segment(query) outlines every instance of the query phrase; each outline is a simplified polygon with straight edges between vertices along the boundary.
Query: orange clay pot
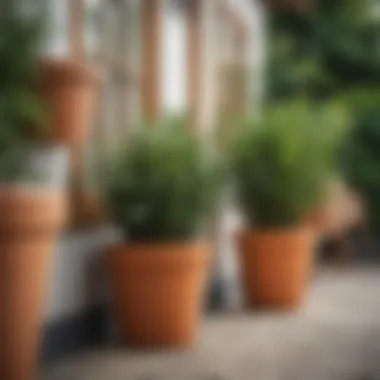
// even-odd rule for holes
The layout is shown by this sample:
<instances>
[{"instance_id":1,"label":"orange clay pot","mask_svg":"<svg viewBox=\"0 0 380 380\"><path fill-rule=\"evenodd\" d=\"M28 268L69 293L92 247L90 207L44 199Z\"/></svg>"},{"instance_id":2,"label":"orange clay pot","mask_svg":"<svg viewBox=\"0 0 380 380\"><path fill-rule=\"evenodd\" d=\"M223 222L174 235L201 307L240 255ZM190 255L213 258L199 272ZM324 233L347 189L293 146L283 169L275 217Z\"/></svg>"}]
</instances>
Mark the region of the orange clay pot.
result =
<instances>
[{"instance_id":1,"label":"orange clay pot","mask_svg":"<svg viewBox=\"0 0 380 380\"><path fill-rule=\"evenodd\" d=\"M45 60L41 62L42 68L42 93L46 106L46 122L45 126L47 131L51 132L50 138L53 142L70 146L83 145L90 133L91 119L94 109L95 102L98 94L98 77L93 69L77 62L65 60Z\"/></svg>"},{"instance_id":2,"label":"orange clay pot","mask_svg":"<svg viewBox=\"0 0 380 380\"><path fill-rule=\"evenodd\" d=\"M41 338L41 328L43 323L45 294L50 266L52 251L58 231L65 219L65 203L62 195L48 190L44 191L29 189L20 190L1 188L0 193L0 360L0 379L9 380L31 380L36 378L36 374L38 359L38 351Z\"/></svg>"},{"instance_id":3,"label":"orange clay pot","mask_svg":"<svg viewBox=\"0 0 380 380\"><path fill-rule=\"evenodd\" d=\"M294 309L299 307L305 295L313 267L315 236L313 229L301 228L286 230L250 231L242 233L239 237L240 259L241 269L247 300L251 306L258 306L272 308Z\"/></svg>"},{"instance_id":4,"label":"orange clay pot","mask_svg":"<svg viewBox=\"0 0 380 380\"><path fill-rule=\"evenodd\" d=\"M123 340L127 344L143 346L184 347L190 346L194 342L196 330L201 316L203 292L210 256L211 246L199 244L164 244L162 245L123 245L112 247L107 255L116 312Z\"/></svg>"}]
</instances>

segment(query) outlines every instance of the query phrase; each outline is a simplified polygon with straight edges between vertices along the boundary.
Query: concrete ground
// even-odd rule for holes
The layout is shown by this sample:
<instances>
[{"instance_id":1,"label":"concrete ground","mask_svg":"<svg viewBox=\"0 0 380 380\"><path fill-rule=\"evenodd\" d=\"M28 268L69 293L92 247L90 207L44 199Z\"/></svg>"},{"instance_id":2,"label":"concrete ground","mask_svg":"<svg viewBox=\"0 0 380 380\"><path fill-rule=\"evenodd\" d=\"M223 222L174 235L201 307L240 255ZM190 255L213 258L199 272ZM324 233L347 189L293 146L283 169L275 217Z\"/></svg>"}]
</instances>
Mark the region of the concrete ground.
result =
<instances>
[{"instance_id":1,"label":"concrete ground","mask_svg":"<svg viewBox=\"0 0 380 380\"><path fill-rule=\"evenodd\" d=\"M296 314L283 314L231 312L207 316L199 336L198 344L192 350L184 352L147 353L114 347L110 347L88 353L46 369L43 379L48 380L380 380L380 267L363 267L338 271L324 271L316 277L311 289L309 297L303 310Z\"/></svg>"}]
</instances>

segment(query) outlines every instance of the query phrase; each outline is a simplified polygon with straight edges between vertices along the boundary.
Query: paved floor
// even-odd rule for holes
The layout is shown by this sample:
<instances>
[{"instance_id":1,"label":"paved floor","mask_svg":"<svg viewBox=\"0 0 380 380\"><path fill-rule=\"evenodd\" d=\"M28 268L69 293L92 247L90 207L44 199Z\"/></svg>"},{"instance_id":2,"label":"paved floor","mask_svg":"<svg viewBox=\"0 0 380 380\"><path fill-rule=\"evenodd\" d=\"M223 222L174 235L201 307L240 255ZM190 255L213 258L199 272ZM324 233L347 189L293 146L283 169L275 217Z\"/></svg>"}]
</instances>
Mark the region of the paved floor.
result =
<instances>
[{"instance_id":1,"label":"paved floor","mask_svg":"<svg viewBox=\"0 0 380 380\"><path fill-rule=\"evenodd\" d=\"M310 296L303 310L295 315L286 314L278 315L263 313L250 313L234 312L207 317L201 331L198 344L193 350L185 352L142 353L115 348L108 348L89 353L47 369L43 380L380 380L380 268L363 268L334 273L324 272L316 277L312 287Z\"/></svg>"}]
</instances>

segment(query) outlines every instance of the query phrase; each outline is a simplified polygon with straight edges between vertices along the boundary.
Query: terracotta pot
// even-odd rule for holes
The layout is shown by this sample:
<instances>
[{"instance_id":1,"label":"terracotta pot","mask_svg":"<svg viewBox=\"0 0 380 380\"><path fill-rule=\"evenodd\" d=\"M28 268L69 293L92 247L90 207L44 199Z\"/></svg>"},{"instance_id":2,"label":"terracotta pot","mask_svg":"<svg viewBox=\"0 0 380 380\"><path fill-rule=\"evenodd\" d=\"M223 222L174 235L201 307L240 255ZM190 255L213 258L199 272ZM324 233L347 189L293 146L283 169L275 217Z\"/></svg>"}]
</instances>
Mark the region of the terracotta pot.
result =
<instances>
[{"instance_id":1,"label":"terracotta pot","mask_svg":"<svg viewBox=\"0 0 380 380\"><path fill-rule=\"evenodd\" d=\"M0 379L13 380L30 380L35 378L38 360L38 352L44 313L44 300L48 277L52 249L59 229L64 221L66 209L64 199L61 194L57 192L26 189L22 190L0 188L0 341Z\"/></svg>"},{"instance_id":2,"label":"terracotta pot","mask_svg":"<svg viewBox=\"0 0 380 380\"><path fill-rule=\"evenodd\" d=\"M127 344L147 346L187 347L194 342L197 325L200 319L203 289L210 257L211 248L207 245L197 244L164 244L162 245L124 245L112 247L108 253L108 262L116 312L122 335L123 341Z\"/></svg>"},{"instance_id":3,"label":"terracotta pot","mask_svg":"<svg viewBox=\"0 0 380 380\"><path fill-rule=\"evenodd\" d=\"M302 302L306 292L313 268L314 250L316 235L312 229L302 228L287 230L247 231L239 235L240 261L241 269L247 300L251 306L259 306L271 308L281 308L290 309L297 308Z\"/></svg>"},{"instance_id":4,"label":"terracotta pot","mask_svg":"<svg viewBox=\"0 0 380 380\"><path fill-rule=\"evenodd\" d=\"M42 93L46 104L47 116L46 127L47 131L51 132L50 138L56 143L63 144L71 146L76 145L82 145L90 135L91 117L92 117L95 103L98 93L98 78L95 72L92 68L73 61L61 60L44 60L42 63Z\"/></svg>"}]
</instances>

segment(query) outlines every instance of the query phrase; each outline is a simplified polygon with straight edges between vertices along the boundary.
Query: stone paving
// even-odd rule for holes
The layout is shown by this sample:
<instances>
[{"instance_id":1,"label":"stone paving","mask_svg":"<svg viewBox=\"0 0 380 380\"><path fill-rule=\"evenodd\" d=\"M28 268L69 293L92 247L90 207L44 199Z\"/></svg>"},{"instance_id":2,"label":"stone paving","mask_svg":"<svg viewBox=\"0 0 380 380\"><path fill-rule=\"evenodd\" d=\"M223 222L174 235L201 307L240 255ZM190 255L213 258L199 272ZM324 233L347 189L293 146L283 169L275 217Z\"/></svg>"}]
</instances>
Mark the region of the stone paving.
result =
<instances>
[{"instance_id":1,"label":"stone paving","mask_svg":"<svg viewBox=\"0 0 380 380\"><path fill-rule=\"evenodd\" d=\"M192 350L180 352L140 352L118 347L106 347L54 365L44 371L43 380L380 380L380 267L359 267L340 271L324 271L317 275L310 290L310 295L304 308L296 314L249 313L238 311L207 315L199 335L198 343Z\"/></svg>"}]
</instances>

